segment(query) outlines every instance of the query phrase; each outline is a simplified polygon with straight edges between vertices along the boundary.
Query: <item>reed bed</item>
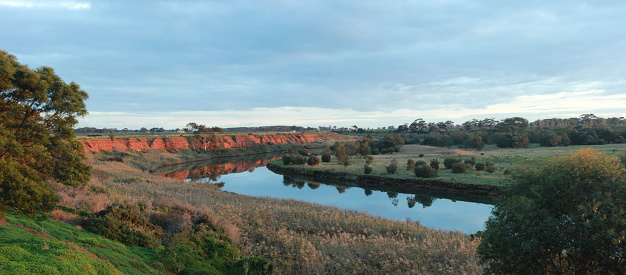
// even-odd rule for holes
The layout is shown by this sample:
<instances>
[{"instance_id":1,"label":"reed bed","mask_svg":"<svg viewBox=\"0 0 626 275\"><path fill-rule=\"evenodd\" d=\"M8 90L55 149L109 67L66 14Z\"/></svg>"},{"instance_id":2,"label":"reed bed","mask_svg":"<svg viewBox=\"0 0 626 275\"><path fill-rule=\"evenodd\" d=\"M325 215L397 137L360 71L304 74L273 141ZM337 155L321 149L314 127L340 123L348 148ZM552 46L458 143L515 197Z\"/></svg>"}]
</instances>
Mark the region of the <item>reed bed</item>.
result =
<instances>
[{"instance_id":1,"label":"reed bed","mask_svg":"<svg viewBox=\"0 0 626 275\"><path fill-rule=\"evenodd\" d=\"M76 191L64 190L66 201L73 196L82 199L91 196L107 203L125 203L154 202L164 199L175 199L201 209L210 210L239 228L241 235L240 242L249 256L269 258L281 274L431 274L436 273L459 274L473 274L483 272L476 256L476 249L479 243L461 232L429 229L414 221L396 221L373 216L366 213L300 201L247 196L225 192L210 184L190 183L149 174L140 163L152 163L156 159L172 159L172 155L157 156L152 153L146 155L148 160L134 159L144 156L140 154L125 155L124 162L106 161L100 156L93 157L94 175L88 189ZM93 204L94 210L102 208L102 204ZM107 200L101 198L102 194L107 194Z\"/></svg>"}]
</instances>

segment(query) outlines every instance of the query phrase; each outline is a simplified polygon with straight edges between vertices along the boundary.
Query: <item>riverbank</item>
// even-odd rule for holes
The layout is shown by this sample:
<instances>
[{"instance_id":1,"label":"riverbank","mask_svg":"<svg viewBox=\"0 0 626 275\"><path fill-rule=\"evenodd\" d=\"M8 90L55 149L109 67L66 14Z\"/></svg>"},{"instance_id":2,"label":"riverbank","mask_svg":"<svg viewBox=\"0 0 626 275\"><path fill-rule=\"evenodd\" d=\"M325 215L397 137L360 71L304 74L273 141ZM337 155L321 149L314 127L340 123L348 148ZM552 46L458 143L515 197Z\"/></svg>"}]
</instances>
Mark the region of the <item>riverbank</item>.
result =
<instances>
[{"instance_id":1,"label":"riverbank","mask_svg":"<svg viewBox=\"0 0 626 275\"><path fill-rule=\"evenodd\" d=\"M483 203L491 203L491 199L503 193L505 188L497 186L473 184L467 184L459 182L442 181L433 179L407 178L396 178L391 175L368 175L319 169L314 166L296 165L283 165L281 160L274 160L267 164L268 169L276 173L290 175L298 175L325 180L333 180L353 182L359 187L369 189L407 193L416 193L423 191L466 196L472 198L470 201L475 201Z\"/></svg>"},{"instance_id":2,"label":"riverbank","mask_svg":"<svg viewBox=\"0 0 626 275\"><path fill-rule=\"evenodd\" d=\"M110 204L141 205L154 206L173 200L189 209L203 209L215 214L228 225L226 229L247 255L269 259L279 272L285 274L316 274L320 273L339 274L356 272L363 274L394 273L433 273L442 272L452 274L481 273L481 268L474 253L479 242L458 231L436 230L424 227L417 222L398 221L375 217L366 213L299 201L245 196L222 191L213 185L189 183L171 178L161 177L133 164L150 162L140 159L147 157L154 159L171 157L169 152L155 150L151 153L128 153L121 156L121 161L108 160L110 155L95 154L90 161L94 168L91 181L87 187L69 187L57 185L55 189L61 198L60 204L73 209L80 209L93 213L104 209ZM59 210L53 215L59 219L72 220L73 214ZM157 157L158 153L167 156Z\"/></svg>"}]
</instances>

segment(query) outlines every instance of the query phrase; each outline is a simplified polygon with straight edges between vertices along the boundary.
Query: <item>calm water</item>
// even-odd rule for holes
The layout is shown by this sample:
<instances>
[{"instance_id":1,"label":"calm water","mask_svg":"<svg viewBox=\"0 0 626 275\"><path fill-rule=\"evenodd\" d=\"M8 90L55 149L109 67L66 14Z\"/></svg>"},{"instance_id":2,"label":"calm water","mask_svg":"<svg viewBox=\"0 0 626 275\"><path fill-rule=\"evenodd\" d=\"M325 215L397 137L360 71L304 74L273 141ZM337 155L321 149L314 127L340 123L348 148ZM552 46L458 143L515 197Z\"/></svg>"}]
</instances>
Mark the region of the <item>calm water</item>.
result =
<instances>
[{"instance_id":1,"label":"calm water","mask_svg":"<svg viewBox=\"0 0 626 275\"><path fill-rule=\"evenodd\" d=\"M214 183L219 182L222 190L246 195L293 199L357 210L391 219L419 221L422 225L436 229L457 230L467 233L473 233L484 228L484 224L490 214L492 208L490 204L440 198L425 194L407 194L363 189L358 187L341 186L316 182L304 179L298 179L274 173L264 166L267 160L258 160L229 162L221 159L221 163L195 163L190 167L169 167L159 173L164 176L172 176L201 183Z\"/></svg>"}]
</instances>

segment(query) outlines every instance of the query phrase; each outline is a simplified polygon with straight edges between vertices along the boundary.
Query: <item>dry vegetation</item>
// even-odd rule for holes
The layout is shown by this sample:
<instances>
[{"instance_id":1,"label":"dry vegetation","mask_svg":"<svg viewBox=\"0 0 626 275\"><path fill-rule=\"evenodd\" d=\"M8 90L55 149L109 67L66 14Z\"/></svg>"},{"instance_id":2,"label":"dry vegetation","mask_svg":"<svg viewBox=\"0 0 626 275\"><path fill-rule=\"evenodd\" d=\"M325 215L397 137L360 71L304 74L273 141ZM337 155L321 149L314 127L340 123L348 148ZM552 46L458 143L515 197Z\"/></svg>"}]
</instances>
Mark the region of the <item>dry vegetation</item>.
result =
<instances>
[{"instance_id":1,"label":"dry vegetation","mask_svg":"<svg viewBox=\"0 0 626 275\"><path fill-rule=\"evenodd\" d=\"M299 201L252 197L224 192L209 184L186 183L174 179L148 174L142 163L153 163L153 159L163 159L154 153L124 155L123 161L106 161L107 157L102 155L91 156L90 161L94 168L92 179L88 187L74 188L55 185L62 204L91 212L98 211L113 203L148 203L155 206L172 200L179 206L219 215L218 221L230 237L240 244L248 256L269 258L280 273L287 274L342 274L346 273L361 274L429 274L433 273L460 274L474 274L482 271L475 253L478 242L460 232L428 229L415 222L405 222L389 220L363 213ZM52 216L70 222L74 217L70 214L57 211Z\"/></svg>"}]
</instances>

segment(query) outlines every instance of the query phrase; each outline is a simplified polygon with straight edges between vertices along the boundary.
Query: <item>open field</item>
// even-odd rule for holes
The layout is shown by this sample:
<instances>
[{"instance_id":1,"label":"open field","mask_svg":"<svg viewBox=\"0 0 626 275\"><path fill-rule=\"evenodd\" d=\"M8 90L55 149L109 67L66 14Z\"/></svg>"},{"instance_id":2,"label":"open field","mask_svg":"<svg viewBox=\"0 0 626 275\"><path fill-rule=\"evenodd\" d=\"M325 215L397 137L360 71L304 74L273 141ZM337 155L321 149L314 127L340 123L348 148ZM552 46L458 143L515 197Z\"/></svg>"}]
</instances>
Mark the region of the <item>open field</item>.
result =
<instances>
[{"instance_id":1,"label":"open field","mask_svg":"<svg viewBox=\"0 0 626 275\"><path fill-rule=\"evenodd\" d=\"M438 147L410 144L412 145L403 145L399 153L382 155L373 155L374 160L371 166L374 170L370 174L396 178L416 178L414 172L406 169L407 160L422 161L429 163L433 159L438 159L440 166L437 177L432 178L437 180L475 184L502 186L506 185L506 178L505 171L523 168L531 168L545 163L556 156L570 154L582 148L592 148L606 154L618 156L626 154L626 144L615 144L584 146L550 147L541 147L536 144L524 149L499 148L494 145L487 145L480 151ZM468 159L475 157L477 163L494 162L496 169L494 173L472 169L460 174L452 173L450 169L444 169L443 160L449 157ZM367 159L360 157L351 157L349 167L338 163L335 157L328 163L321 162L318 166L306 166L314 169L359 174L364 174L364 166ZM396 174L387 174L386 167L395 159L399 165Z\"/></svg>"}]
</instances>

